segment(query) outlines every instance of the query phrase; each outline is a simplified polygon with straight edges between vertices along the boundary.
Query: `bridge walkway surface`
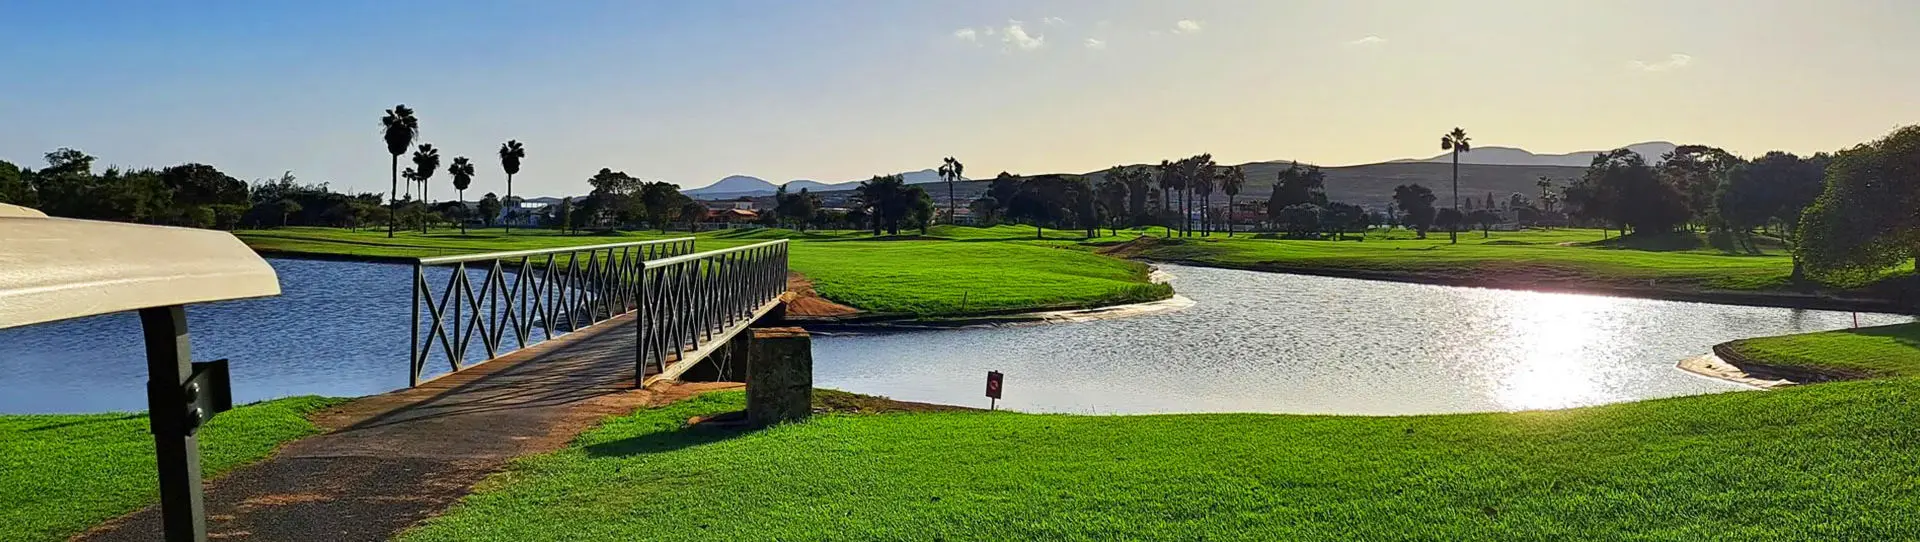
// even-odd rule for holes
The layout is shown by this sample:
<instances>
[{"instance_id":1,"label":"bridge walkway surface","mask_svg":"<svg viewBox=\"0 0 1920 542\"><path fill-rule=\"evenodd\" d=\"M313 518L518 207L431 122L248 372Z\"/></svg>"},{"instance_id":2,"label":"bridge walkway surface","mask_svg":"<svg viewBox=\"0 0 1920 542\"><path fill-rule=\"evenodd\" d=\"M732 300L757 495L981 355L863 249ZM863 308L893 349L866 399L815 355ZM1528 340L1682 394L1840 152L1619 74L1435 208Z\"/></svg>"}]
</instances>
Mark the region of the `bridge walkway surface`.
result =
<instances>
[{"instance_id":1,"label":"bridge walkway surface","mask_svg":"<svg viewBox=\"0 0 1920 542\"><path fill-rule=\"evenodd\" d=\"M646 389L634 389L635 316L629 313L411 388L358 399L315 414L312 419L327 432L290 443L265 460L233 470L208 484L205 496L210 540L335 541L387 540L416 523L441 512L514 457L558 449L603 418L678 400L704 391L734 387L739 384L661 382ZM161 518L157 504L104 524L75 538L92 541L143 541L160 539Z\"/></svg>"}]
</instances>

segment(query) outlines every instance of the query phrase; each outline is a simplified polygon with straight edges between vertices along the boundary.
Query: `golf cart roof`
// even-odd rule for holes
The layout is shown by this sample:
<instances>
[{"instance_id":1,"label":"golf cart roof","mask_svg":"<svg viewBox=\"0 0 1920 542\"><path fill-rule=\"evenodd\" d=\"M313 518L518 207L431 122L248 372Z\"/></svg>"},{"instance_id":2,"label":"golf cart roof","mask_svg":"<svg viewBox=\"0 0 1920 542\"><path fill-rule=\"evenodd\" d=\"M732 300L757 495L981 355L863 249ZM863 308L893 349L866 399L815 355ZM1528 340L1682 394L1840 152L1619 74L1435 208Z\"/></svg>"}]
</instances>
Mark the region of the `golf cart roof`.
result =
<instances>
[{"instance_id":1,"label":"golf cart roof","mask_svg":"<svg viewBox=\"0 0 1920 542\"><path fill-rule=\"evenodd\" d=\"M35 209L0 203L0 328L147 308L276 295L281 291L273 268L230 233L220 231L48 217Z\"/></svg>"}]
</instances>

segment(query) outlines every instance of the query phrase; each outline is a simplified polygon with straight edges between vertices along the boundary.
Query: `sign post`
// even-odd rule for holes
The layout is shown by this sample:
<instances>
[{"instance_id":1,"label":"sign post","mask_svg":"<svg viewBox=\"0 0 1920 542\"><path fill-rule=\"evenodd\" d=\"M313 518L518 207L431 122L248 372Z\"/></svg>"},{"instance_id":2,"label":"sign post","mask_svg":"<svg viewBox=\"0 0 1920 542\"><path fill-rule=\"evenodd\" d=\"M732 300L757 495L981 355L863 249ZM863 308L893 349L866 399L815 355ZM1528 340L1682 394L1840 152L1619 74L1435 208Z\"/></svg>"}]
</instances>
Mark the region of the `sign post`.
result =
<instances>
[{"instance_id":1,"label":"sign post","mask_svg":"<svg viewBox=\"0 0 1920 542\"><path fill-rule=\"evenodd\" d=\"M989 371L987 375L987 381L986 394L990 399L990 410L997 410L997 399L1001 398L1002 394L1002 388L1003 374L997 371Z\"/></svg>"}]
</instances>

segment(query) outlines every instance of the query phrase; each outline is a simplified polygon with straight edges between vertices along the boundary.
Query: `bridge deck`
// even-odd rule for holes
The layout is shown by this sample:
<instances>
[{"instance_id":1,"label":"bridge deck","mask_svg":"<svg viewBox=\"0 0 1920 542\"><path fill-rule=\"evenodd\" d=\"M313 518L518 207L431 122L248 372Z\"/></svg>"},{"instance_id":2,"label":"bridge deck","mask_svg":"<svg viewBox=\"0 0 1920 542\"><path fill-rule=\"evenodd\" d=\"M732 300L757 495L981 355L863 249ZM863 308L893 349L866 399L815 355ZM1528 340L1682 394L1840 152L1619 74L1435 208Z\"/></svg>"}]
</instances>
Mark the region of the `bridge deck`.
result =
<instances>
[{"instance_id":1,"label":"bridge deck","mask_svg":"<svg viewBox=\"0 0 1920 542\"><path fill-rule=\"evenodd\" d=\"M384 540L422 519L437 514L510 458L559 448L601 418L732 384L659 384L644 390L633 390L634 316L630 313L417 387L360 399L315 415L315 421L330 432L291 443L268 460L232 471L206 488L209 535L221 539L347 541ZM160 530L158 507L149 507L83 534L82 540L155 540Z\"/></svg>"}]
</instances>

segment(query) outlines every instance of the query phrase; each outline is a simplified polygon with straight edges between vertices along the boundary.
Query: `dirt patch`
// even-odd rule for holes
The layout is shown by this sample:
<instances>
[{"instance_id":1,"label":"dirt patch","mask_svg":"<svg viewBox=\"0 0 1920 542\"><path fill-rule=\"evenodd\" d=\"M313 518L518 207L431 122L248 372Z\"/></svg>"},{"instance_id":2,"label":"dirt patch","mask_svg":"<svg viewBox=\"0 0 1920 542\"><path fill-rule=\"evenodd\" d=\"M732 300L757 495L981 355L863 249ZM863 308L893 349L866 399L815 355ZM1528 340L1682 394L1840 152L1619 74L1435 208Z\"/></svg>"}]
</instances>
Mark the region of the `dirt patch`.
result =
<instances>
[{"instance_id":1,"label":"dirt patch","mask_svg":"<svg viewBox=\"0 0 1920 542\"><path fill-rule=\"evenodd\" d=\"M787 317L812 318L836 318L857 315L863 312L858 309L834 302L819 295L810 280L800 273L790 271L788 275L788 286L789 292L786 296L786 313Z\"/></svg>"},{"instance_id":2,"label":"dirt patch","mask_svg":"<svg viewBox=\"0 0 1920 542\"><path fill-rule=\"evenodd\" d=\"M1098 249L1095 253L1112 257L1126 259L1137 258L1159 245L1171 243L1171 241L1163 242L1158 238L1143 236L1131 240Z\"/></svg>"},{"instance_id":3,"label":"dirt patch","mask_svg":"<svg viewBox=\"0 0 1920 542\"><path fill-rule=\"evenodd\" d=\"M275 494L258 496L246 499L241 502L241 506L245 507L260 506L282 506L332 500L332 497L315 493L297 493L293 494Z\"/></svg>"}]
</instances>

